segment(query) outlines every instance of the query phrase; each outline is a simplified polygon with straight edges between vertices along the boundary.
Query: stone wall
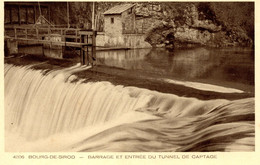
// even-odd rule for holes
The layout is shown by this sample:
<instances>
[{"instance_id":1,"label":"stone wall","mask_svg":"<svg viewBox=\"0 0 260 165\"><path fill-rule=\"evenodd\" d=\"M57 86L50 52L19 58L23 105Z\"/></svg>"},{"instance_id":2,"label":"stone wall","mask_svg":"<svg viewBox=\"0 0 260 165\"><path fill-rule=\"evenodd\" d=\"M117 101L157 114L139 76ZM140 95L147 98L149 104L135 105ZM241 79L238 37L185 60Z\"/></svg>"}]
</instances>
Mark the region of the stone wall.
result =
<instances>
[{"instance_id":1,"label":"stone wall","mask_svg":"<svg viewBox=\"0 0 260 165\"><path fill-rule=\"evenodd\" d=\"M99 32L96 37L96 44L97 46L106 47L119 47L136 48L150 48L151 46L149 43L144 40L145 38L145 36L141 34L125 34L117 36L109 36L104 34L106 33L101 33Z\"/></svg>"},{"instance_id":2,"label":"stone wall","mask_svg":"<svg viewBox=\"0 0 260 165\"><path fill-rule=\"evenodd\" d=\"M129 9L125 11L120 15L105 15L105 22L104 33L98 33L97 37L96 38L96 42L97 46L114 47L118 47L137 48L147 48L152 46L144 40L144 36L141 34L133 34L135 31L135 14L133 10L134 9ZM114 18L114 23L111 24L111 18ZM150 21L145 21L148 22Z\"/></svg>"},{"instance_id":3,"label":"stone wall","mask_svg":"<svg viewBox=\"0 0 260 165\"><path fill-rule=\"evenodd\" d=\"M96 39L96 46L99 46L104 47L105 45L105 33L103 32L97 32Z\"/></svg>"},{"instance_id":4,"label":"stone wall","mask_svg":"<svg viewBox=\"0 0 260 165\"><path fill-rule=\"evenodd\" d=\"M126 10L126 11L122 13L122 23L123 33L134 33L135 25L135 15L132 9L130 9Z\"/></svg>"},{"instance_id":5,"label":"stone wall","mask_svg":"<svg viewBox=\"0 0 260 165\"><path fill-rule=\"evenodd\" d=\"M111 37L113 37L118 36L122 34L122 20L121 15L106 15L104 19L105 27L104 25L104 30L105 34ZM114 18L114 23L111 23L111 19Z\"/></svg>"},{"instance_id":6,"label":"stone wall","mask_svg":"<svg viewBox=\"0 0 260 165\"><path fill-rule=\"evenodd\" d=\"M140 34L124 34L124 45L125 47L134 48L149 48L152 46L147 42L145 40L145 39L144 35Z\"/></svg>"}]
</instances>

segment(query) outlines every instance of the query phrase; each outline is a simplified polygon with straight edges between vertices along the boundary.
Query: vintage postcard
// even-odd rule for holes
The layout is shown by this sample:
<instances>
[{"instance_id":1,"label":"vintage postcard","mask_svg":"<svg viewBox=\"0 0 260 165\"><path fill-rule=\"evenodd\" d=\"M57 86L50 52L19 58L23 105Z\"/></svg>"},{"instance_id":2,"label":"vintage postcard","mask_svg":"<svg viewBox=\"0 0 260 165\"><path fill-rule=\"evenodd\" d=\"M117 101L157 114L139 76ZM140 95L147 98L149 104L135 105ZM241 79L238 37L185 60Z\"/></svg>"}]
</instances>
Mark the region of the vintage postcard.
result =
<instances>
[{"instance_id":1,"label":"vintage postcard","mask_svg":"<svg viewBox=\"0 0 260 165\"><path fill-rule=\"evenodd\" d=\"M259 127L257 108L258 56L258 46L257 41L259 24L258 11L260 5L255 1L57 1L1 1L2 16L1 96L2 151L0 158L0 164L6 165L23 164L142 164L250 164L257 164L258 147L257 134Z\"/></svg>"}]
</instances>

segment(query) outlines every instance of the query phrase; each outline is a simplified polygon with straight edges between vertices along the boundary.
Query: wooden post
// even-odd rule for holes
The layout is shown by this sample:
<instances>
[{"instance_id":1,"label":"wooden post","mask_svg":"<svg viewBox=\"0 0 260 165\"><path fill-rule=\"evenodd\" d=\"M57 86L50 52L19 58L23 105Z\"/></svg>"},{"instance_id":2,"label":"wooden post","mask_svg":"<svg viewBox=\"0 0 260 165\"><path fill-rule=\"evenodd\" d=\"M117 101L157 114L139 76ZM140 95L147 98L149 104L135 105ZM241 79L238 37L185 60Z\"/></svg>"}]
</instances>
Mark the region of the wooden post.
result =
<instances>
[{"instance_id":1,"label":"wooden post","mask_svg":"<svg viewBox=\"0 0 260 165\"><path fill-rule=\"evenodd\" d=\"M20 17L21 12L20 9L21 11L20 6L19 4L18 7L18 21L20 26L21 24L21 15Z\"/></svg>"},{"instance_id":2,"label":"wooden post","mask_svg":"<svg viewBox=\"0 0 260 165\"><path fill-rule=\"evenodd\" d=\"M26 27L25 30L26 40L28 37L28 29Z\"/></svg>"},{"instance_id":3,"label":"wooden post","mask_svg":"<svg viewBox=\"0 0 260 165\"><path fill-rule=\"evenodd\" d=\"M67 2L67 27L70 28L69 17L69 2Z\"/></svg>"},{"instance_id":4,"label":"wooden post","mask_svg":"<svg viewBox=\"0 0 260 165\"><path fill-rule=\"evenodd\" d=\"M95 28L95 15L94 17L95 13L95 2L93 2L92 5L92 30L96 29Z\"/></svg>"},{"instance_id":5,"label":"wooden post","mask_svg":"<svg viewBox=\"0 0 260 165\"><path fill-rule=\"evenodd\" d=\"M86 53L87 59L87 64L88 66L90 62L89 53L89 46L87 46L87 55ZM87 44L90 44L89 37L88 33L86 36Z\"/></svg>"},{"instance_id":6,"label":"wooden post","mask_svg":"<svg viewBox=\"0 0 260 165\"><path fill-rule=\"evenodd\" d=\"M50 41L50 35L51 31L50 33L51 29L50 31L50 26L48 26L48 36Z\"/></svg>"},{"instance_id":7,"label":"wooden post","mask_svg":"<svg viewBox=\"0 0 260 165\"><path fill-rule=\"evenodd\" d=\"M133 28L135 34L136 32L136 19L135 14L132 14L134 18L133 19ZM132 10L132 9L131 8L131 10Z\"/></svg>"},{"instance_id":8,"label":"wooden post","mask_svg":"<svg viewBox=\"0 0 260 165\"><path fill-rule=\"evenodd\" d=\"M142 29L141 33L143 34L144 32L144 28L143 30L144 26L144 20L142 20L142 27L141 31Z\"/></svg>"},{"instance_id":9,"label":"wooden post","mask_svg":"<svg viewBox=\"0 0 260 165\"><path fill-rule=\"evenodd\" d=\"M92 63L91 64L93 67L94 62L96 59L96 31L93 31L92 38L92 46L91 59Z\"/></svg>"},{"instance_id":10,"label":"wooden post","mask_svg":"<svg viewBox=\"0 0 260 165\"><path fill-rule=\"evenodd\" d=\"M85 49L84 51L85 47L86 46L82 46L81 51L81 56L82 54L81 59L81 64L83 65L87 64L85 62Z\"/></svg>"},{"instance_id":11,"label":"wooden post","mask_svg":"<svg viewBox=\"0 0 260 165\"><path fill-rule=\"evenodd\" d=\"M85 65L85 53L84 46L81 46L81 53L80 51L81 59L81 64L84 65ZM82 44L83 42L84 44L84 35L81 35L80 39Z\"/></svg>"},{"instance_id":12,"label":"wooden post","mask_svg":"<svg viewBox=\"0 0 260 165\"><path fill-rule=\"evenodd\" d=\"M65 41L65 45L66 43L66 39L64 35L63 34L63 29L60 29L61 41Z\"/></svg>"},{"instance_id":13,"label":"wooden post","mask_svg":"<svg viewBox=\"0 0 260 165\"><path fill-rule=\"evenodd\" d=\"M39 39L39 32L37 26L36 28L36 35L38 41Z\"/></svg>"},{"instance_id":14,"label":"wooden post","mask_svg":"<svg viewBox=\"0 0 260 165\"><path fill-rule=\"evenodd\" d=\"M68 30L64 29L63 34L66 40L66 35L67 31Z\"/></svg>"},{"instance_id":15,"label":"wooden post","mask_svg":"<svg viewBox=\"0 0 260 165\"><path fill-rule=\"evenodd\" d=\"M77 39L78 35L78 30L76 28L75 33L75 38L76 44L78 41L78 37Z\"/></svg>"},{"instance_id":16,"label":"wooden post","mask_svg":"<svg viewBox=\"0 0 260 165\"><path fill-rule=\"evenodd\" d=\"M17 39L17 30L18 29L14 28L15 39Z\"/></svg>"},{"instance_id":17,"label":"wooden post","mask_svg":"<svg viewBox=\"0 0 260 165\"><path fill-rule=\"evenodd\" d=\"M66 41L67 29L64 29L63 31L64 41Z\"/></svg>"},{"instance_id":18,"label":"wooden post","mask_svg":"<svg viewBox=\"0 0 260 165\"><path fill-rule=\"evenodd\" d=\"M89 53L88 46L86 46L86 50L87 48L86 53L86 57L87 55L86 59L87 59L85 63L86 65L86 62L88 66L90 61L89 57Z\"/></svg>"}]
</instances>

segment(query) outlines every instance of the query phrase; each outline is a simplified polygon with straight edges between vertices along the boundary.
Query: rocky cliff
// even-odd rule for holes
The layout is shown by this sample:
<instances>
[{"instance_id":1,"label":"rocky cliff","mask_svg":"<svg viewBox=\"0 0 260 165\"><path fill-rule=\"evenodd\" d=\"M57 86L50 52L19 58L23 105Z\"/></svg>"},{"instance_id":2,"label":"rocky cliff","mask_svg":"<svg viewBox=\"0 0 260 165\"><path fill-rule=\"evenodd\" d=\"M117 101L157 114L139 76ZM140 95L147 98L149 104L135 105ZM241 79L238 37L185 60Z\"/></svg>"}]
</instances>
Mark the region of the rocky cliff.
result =
<instances>
[{"instance_id":1,"label":"rocky cliff","mask_svg":"<svg viewBox=\"0 0 260 165\"><path fill-rule=\"evenodd\" d=\"M238 46L253 46L254 34L254 3L175 3L167 2L169 3L137 4L136 7L136 14L140 17L149 17L153 18L153 25L151 26L146 34L146 40L154 46L160 46L175 47L186 46L203 45L215 47Z\"/></svg>"}]
</instances>

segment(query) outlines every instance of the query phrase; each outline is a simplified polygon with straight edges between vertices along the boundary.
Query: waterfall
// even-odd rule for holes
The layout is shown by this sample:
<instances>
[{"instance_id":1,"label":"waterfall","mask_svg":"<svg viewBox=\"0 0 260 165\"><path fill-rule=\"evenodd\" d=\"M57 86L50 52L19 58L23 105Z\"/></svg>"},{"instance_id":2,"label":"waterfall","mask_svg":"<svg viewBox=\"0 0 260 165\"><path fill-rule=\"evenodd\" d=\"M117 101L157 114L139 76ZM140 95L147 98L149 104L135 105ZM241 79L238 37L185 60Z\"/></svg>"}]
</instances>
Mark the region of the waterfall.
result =
<instances>
[{"instance_id":1,"label":"waterfall","mask_svg":"<svg viewBox=\"0 0 260 165\"><path fill-rule=\"evenodd\" d=\"M5 80L4 84L5 94L5 121L6 143L6 151L241 151L254 151L254 98L250 98L241 100L231 101L221 99L204 101L193 98L180 97L173 94L167 94L135 87L125 87L121 85L113 85L112 83L103 81L99 82L83 82L87 80L77 78L73 73L79 71L85 70L90 68L77 65L69 68L57 70L36 70L29 66L16 66L9 64L5 64Z\"/></svg>"}]
</instances>

